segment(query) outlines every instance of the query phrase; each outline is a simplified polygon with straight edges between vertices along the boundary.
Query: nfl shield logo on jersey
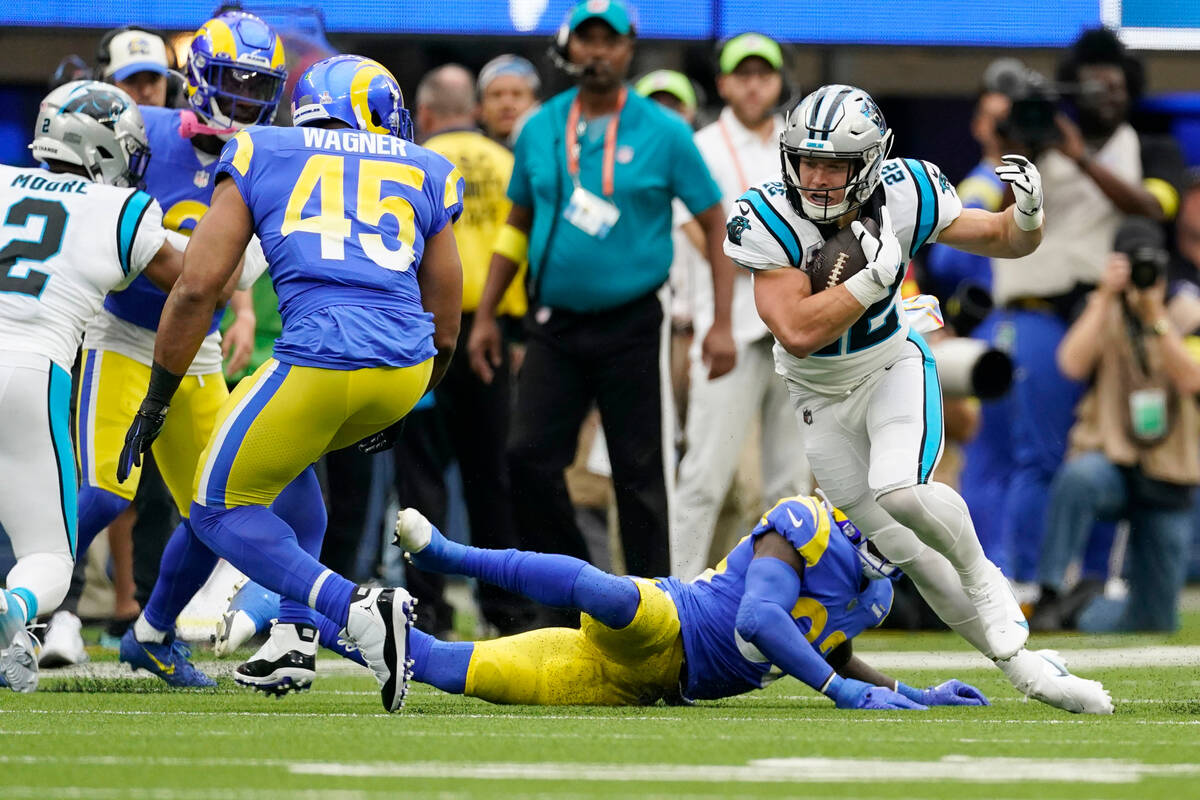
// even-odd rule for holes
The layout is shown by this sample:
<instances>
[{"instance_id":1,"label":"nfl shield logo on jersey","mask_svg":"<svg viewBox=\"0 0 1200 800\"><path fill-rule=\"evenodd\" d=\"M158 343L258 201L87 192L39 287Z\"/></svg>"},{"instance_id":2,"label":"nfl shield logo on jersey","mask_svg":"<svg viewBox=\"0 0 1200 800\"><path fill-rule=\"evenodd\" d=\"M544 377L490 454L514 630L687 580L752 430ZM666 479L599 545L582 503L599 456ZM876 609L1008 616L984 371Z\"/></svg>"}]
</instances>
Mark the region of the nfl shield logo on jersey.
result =
<instances>
[{"instance_id":1,"label":"nfl shield logo on jersey","mask_svg":"<svg viewBox=\"0 0 1200 800\"><path fill-rule=\"evenodd\" d=\"M807 425L811 425L813 420L813 416L811 410L807 408L805 408L802 415L804 423Z\"/></svg>"},{"instance_id":2,"label":"nfl shield logo on jersey","mask_svg":"<svg viewBox=\"0 0 1200 800\"><path fill-rule=\"evenodd\" d=\"M205 170L199 170L195 172L193 179L194 185L198 188L203 188L207 186L210 180L209 173Z\"/></svg>"}]
</instances>

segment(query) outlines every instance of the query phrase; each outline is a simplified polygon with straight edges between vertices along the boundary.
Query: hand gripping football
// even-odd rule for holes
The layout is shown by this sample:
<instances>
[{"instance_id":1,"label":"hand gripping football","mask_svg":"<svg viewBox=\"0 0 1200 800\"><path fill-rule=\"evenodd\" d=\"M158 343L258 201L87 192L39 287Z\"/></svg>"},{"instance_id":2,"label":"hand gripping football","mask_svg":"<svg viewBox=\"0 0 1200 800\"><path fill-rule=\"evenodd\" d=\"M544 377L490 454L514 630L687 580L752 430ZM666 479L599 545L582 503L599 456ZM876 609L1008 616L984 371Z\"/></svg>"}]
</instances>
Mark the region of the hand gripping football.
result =
<instances>
[{"instance_id":1,"label":"hand gripping football","mask_svg":"<svg viewBox=\"0 0 1200 800\"><path fill-rule=\"evenodd\" d=\"M826 241L815 257L809 269L809 273L814 293L840 284L866 267L868 262L866 257L852 230L851 226L847 225ZM879 233L879 227L875 220L865 217L860 220L868 232L876 237Z\"/></svg>"}]
</instances>

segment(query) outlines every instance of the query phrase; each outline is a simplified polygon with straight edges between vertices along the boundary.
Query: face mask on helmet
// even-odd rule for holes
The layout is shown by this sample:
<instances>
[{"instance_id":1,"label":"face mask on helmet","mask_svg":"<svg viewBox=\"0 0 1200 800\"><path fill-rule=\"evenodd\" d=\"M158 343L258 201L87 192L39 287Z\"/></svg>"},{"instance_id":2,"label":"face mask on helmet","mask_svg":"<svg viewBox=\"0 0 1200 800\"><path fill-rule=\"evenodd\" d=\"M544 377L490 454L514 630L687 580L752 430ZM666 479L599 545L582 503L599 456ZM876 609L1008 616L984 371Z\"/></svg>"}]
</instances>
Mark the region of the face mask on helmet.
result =
<instances>
[{"instance_id":1,"label":"face mask on helmet","mask_svg":"<svg viewBox=\"0 0 1200 800\"><path fill-rule=\"evenodd\" d=\"M141 115L132 99L116 86L92 81L79 81L55 89L42 102L30 148L35 158L51 162L60 162L81 167L88 177L97 182L126 187L140 186L151 156Z\"/></svg>"},{"instance_id":2,"label":"face mask on helmet","mask_svg":"<svg viewBox=\"0 0 1200 800\"><path fill-rule=\"evenodd\" d=\"M256 17L242 12L228 12L211 20L196 33L190 48L187 66L188 102L197 115L221 138L229 138L239 130L254 125L269 125L273 120L286 77L281 41L267 25Z\"/></svg>"},{"instance_id":3,"label":"face mask on helmet","mask_svg":"<svg viewBox=\"0 0 1200 800\"><path fill-rule=\"evenodd\" d=\"M882 167L891 146L892 135L877 106L867 93L852 86L824 86L805 98L788 115L780 142L782 175L790 203L798 214L818 222L831 222L866 203L879 185ZM801 165L805 160L838 159L850 162L846 177L839 186L805 185ZM829 194L843 192L839 202L829 202Z\"/></svg>"}]
</instances>

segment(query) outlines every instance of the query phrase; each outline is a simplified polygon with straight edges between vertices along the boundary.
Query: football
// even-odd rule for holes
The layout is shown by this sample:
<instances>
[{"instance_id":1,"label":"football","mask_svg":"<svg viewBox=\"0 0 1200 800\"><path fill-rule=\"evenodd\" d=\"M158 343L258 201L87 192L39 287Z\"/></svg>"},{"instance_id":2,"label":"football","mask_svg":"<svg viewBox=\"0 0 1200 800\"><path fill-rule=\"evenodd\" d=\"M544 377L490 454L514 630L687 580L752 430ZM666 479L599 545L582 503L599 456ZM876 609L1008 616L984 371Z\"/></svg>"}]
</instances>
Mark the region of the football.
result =
<instances>
[{"instance_id":1,"label":"football","mask_svg":"<svg viewBox=\"0 0 1200 800\"><path fill-rule=\"evenodd\" d=\"M852 226L847 225L826 241L815 257L809 269L813 292L817 292L840 284L863 269L867 264L867 260L852 230ZM877 221L865 216L861 221L868 232L878 236L879 228Z\"/></svg>"}]
</instances>

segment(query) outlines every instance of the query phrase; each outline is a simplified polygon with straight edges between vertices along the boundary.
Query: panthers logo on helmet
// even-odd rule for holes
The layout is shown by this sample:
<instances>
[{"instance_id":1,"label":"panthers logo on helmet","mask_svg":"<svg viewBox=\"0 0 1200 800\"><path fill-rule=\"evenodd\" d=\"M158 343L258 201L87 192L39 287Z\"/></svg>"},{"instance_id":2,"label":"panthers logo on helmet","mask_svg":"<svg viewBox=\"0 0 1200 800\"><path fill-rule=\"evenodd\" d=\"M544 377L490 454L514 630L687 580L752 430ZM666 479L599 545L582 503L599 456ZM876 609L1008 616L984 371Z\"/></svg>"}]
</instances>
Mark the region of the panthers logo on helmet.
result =
<instances>
[{"instance_id":1,"label":"panthers logo on helmet","mask_svg":"<svg viewBox=\"0 0 1200 800\"><path fill-rule=\"evenodd\" d=\"M862 114L876 126L881 134L885 134L887 129L882 113L875 102L869 97L865 97L862 103L861 110Z\"/></svg>"}]
</instances>

